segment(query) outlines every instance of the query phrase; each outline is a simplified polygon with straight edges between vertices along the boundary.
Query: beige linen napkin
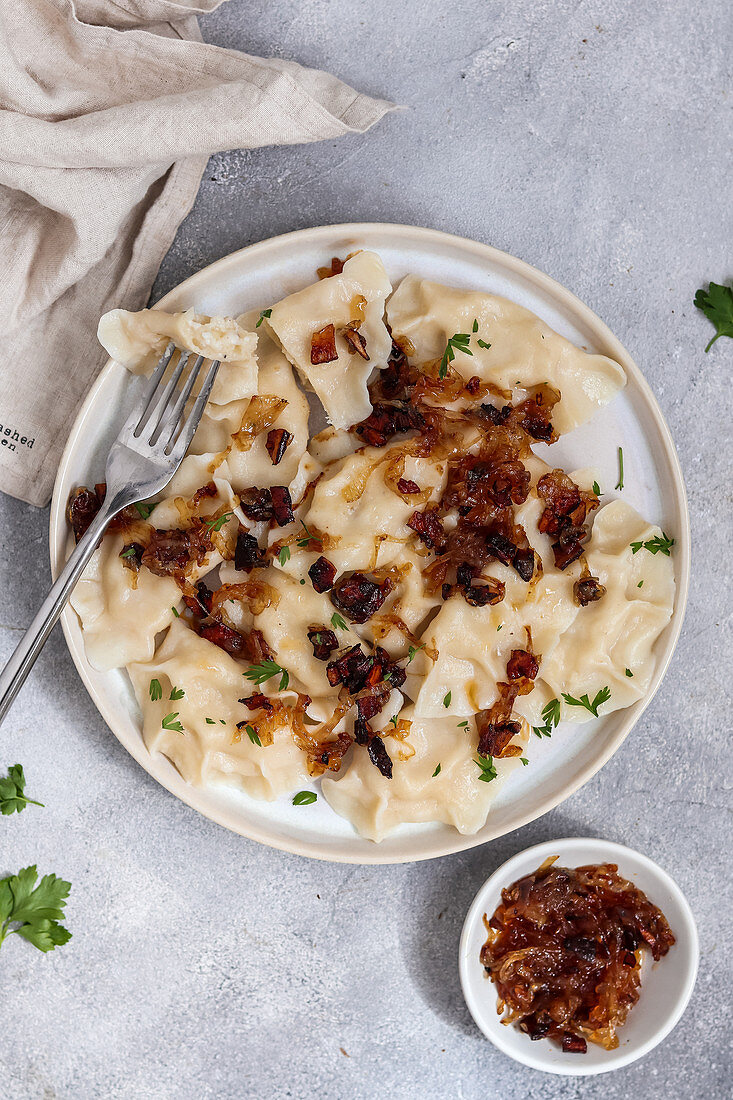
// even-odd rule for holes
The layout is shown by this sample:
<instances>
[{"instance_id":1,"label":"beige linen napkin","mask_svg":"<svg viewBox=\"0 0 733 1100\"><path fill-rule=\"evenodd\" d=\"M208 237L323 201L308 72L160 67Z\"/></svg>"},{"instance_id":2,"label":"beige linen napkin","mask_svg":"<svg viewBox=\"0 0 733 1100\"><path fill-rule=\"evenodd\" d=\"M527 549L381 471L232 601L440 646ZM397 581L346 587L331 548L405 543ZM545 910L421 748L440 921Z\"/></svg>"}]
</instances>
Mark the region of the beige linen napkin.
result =
<instances>
[{"instance_id":1,"label":"beige linen napkin","mask_svg":"<svg viewBox=\"0 0 733 1100\"><path fill-rule=\"evenodd\" d=\"M208 156L220 150L309 142L367 130L393 105L361 95L332 76L277 59L265 60L202 43L194 13L213 10L219 0L5 0L0 11L0 262L0 489L39 506L48 501L61 452L76 411L105 357L95 338L98 317L114 305L136 310L145 304L155 275L179 225L193 203Z\"/></svg>"}]
</instances>

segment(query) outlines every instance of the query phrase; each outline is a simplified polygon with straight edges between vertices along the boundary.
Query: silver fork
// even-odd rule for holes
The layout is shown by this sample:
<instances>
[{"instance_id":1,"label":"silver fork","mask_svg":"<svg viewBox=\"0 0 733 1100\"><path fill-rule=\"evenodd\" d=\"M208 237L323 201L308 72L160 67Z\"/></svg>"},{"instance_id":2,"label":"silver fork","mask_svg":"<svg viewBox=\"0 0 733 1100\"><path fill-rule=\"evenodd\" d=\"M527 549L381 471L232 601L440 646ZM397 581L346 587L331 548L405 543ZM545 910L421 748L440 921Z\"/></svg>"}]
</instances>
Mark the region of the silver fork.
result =
<instances>
[{"instance_id":1,"label":"silver fork","mask_svg":"<svg viewBox=\"0 0 733 1100\"><path fill-rule=\"evenodd\" d=\"M202 416L220 364L219 360L211 361L189 415L185 416L185 408L205 360L201 354L197 357L184 383L179 385L192 353L170 342L151 377L145 392L123 426L109 453L106 469L107 492L102 506L76 547L0 676L0 724L13 702L111 519L124 508L154 495L166 486L179 467ZM176 352L180 354L167 383L162 384L166 370Z\"/></svg>"}]
</instances>

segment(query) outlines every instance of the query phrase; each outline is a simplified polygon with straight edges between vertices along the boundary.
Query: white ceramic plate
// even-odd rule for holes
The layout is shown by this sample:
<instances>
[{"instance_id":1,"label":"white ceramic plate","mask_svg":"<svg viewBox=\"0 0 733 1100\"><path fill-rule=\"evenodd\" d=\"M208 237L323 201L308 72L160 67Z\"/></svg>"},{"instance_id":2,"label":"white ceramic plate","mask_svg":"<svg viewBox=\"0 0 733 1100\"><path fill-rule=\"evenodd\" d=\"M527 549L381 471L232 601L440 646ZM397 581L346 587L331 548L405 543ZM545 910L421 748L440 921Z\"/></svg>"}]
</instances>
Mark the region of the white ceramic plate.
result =
<instances>
[{"instance_id":1,"label":"white ceramic plate","mask_svg":"<svg viewBox=\"0 0 733 1100\"><path fill-rule=\"evenodd\" d=\"M576 1076L592 1075L619 1069L643 1056L664 1039L679 1021L690 999L697 973L699 950L696 926L689 905L674 880L648 857L623 846L598 839L569 838L546 842L520 852L498 868L477 893L465 920L459 948L459 969L464 998L478 1027L501 1051L525 1065L548 1072ZM642 966L640 999L618 1032L619 1046L610 1052L589 1042L586 1055L566 1053L549 1040L533 1041L516 1027L502 1024L496 1010L496 986L489 980L480 961L480 951L487 938L482 915L491 916L499 903L502 889L535 870L550 856L558 856L558 866L574 867L607 862L618 864L619 874L637 886L663 912L677 940L666 955L656 963L645 950Z\"/></svg>"},{"instance_id":2,"label":"white ceramic plate","mask_svg":"<svg viewBox=\"0 0 733 1100\"><path fill-rule=\"evenodd\" d=\"M307 808L292 806L288 798L265 804L226 787L201 790L189 786L163 756L149 756L142 739L140 715L126 673L94 671L85 657L79 621L69 607L61 620L70 651L84 683L106 723L135 759L168 790L213 820L245 836L288 851L329 860L360 863L392 863L434 857L468 848L513 830L551 809L593 776L622 743L659 686L679 636L686 602L689 567L689 521L681 472L669 431L646 381L621 344L589 309L558 283L519 260L485 245L427 229L387 224L349 224L303 230L255 244L222 259L183 282L157 304L172 311L192 307L203 313L236 315L252 307L263 308L314 280L316 268L361 247L380 252L393 283L410 272L449 284L499 293L524 305L577 344L612 357L625 367L629 384L610 406L553 447L553 458L567 470L596 465L607 500L617 476L617 446L624 446L626 482L623 498L675 539L676 602L672 619L655 646L657 668L648 696L633 706L587 724L558 730L550 741L533 739L530 766L515 772L501 790L483 829L468 837L440 824L405 825L379 845L358 836L349 822L337 816L322 799ZM50 516L51 569L57 573L69 549L64 507L72 487L102 479L108 448L141 383L120 366L110 361L93 386L75 422L58 472Z\"/></svg>"}]
</instances>

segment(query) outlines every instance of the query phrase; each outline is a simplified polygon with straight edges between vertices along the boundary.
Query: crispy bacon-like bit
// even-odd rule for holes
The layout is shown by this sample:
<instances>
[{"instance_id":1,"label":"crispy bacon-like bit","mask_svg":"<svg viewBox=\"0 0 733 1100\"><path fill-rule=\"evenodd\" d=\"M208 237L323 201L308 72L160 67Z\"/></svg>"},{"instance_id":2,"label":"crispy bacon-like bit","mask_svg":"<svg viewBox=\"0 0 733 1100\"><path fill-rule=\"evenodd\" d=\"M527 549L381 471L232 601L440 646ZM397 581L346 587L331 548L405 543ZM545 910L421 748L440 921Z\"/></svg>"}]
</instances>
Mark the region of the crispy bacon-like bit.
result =
<instances>
[{"instance_id":1,"label":"crispy bacon-like bit","mask_svg":"<svg viewBox=\"0 0 733 1100\"><path fill-rule=\"evenodd\" d=\"M234 565L236 570L249 572L254 568L267 567L267 559L265 551L260 548L256 538L240 525L238 531L235 549Z\"/></svg>"},{"instance_id":2,"label":"crispy bacon-like bit","mask_svg":"<svg viewBox=\"0 0 733 1100\"><path fill-rule=\"evenodd\" d=\"M360 645L356 644L336 660L329 663L326 670L328 680L331 686L344 685L349 693L353 695L364 687L374 663L373 659L363 652Z\"/></svg>"},{"instance_id":3,"label":"crispy bacon-like bit","mask_svg":"<svg viewBox=\"0 0 733 1100\"><path fill-rule=\"evenodd\" d=\"M535 570L535 552L530 546L529 548L516 551L512 563L513 567L523 581L529 582L532 578Z\"/></svg>"},{"instance_id":4,"label":"crispy bacon-like bit","mask_svg":"<svg viewBox=\"0 0 733 1100\"><path fill-rule=\"evenodd\" d=\"M329 590L333 586L336 575L336 568L330 561L321 555L309 568L308 573L315 591L319 593L323 593Z\"/></svg>"},{"instance_id":5,"label":"crispy bacon-like bit","mask_svg":"<svg viewBox=\"0 0 733 1100\"><path fill-rule=\"evenodd\" d=\"M587 1053L587 1043L584 1037L570 1034L563 1035L561 1046L564 1052L577 1053Z\"/></svg>"},{"instance_id":6,"label":"crispy bacon-like bit","mask_svg":"<svg viewBox=\"0 0 733 1100\"><path fill-rule=\"evenodd\" d=\"M185 604L194 614L200 617L209 615L212 610L212 604L213 594L203 581L198 581L193 591L184 592L183 599Z\"/></svg>"},{"instance_id":7,"label":"crispy bacon-like bit","mask_svg":"<svg viewBox=\"0 0 733 1100\"><path fill-rule=\"evenodd\" d=\"M343 613L354 623L363 624L379 610L394 587L393 581L387 576L380 584L359 571L348 575L343 575L330 592L330 600L339 612Z\"/></svg>"},{"instance_id":8,"label":"crispy bacon-like bit","mask_svg":"<svg viewBox=\"0 0 733 1100\"><path fill-rule=\"evenodd\" d=\"M67 507L67 517L77 543L86 532L99 511L104 498L104 493L100 496L98 490L101 486L96 487L92 490L84 486L74 489L70 495Z\"/></svg>"},{"instance_id":9,"label":"crispy bacon-like bit","mask_svg":"<svg viewBox=\"0 0 733 1100\"><path fill-rule=\"evenodd\" d=\"M479 739L477 751L479 755L500 758L511 741L521 730L521 722L510 720L493 722L488 719L489 711L480 711L476 717L476 723L479 734Z\"/></svg>"},{"instance_id":10,"label":"crispy bacon-like bit","mask_svg":"<svg viewBox=\"0 0 733 1100\"><path fill-rule=\"evenodd\" d=\"M278 526L283 527L294 520L291 497L288 488L284 486L272 486L270 490L273 516Z\"/></svg>"},{"instance_id":11,"label":"crispy bacon-like bit","mask_svg":"<svg viewBox=\"0 0 733 1100\"><path fill-rule=\"evenodd\" d=\"M273 515L273 505L270 489L251 487L243 490L240 496L240 506L246 517L254 521L269 521Z\"/></svg>"},{"instance_id":12,"label":"crispy bacon-like bit","mask_svg":"<svg viewBox=\"0 0 733 1100\"><path fill-rule=\"evenodd\" d=\"M426 547L440 551L445 547L446 538L438 507L433 505L422 511L415 511L406 524L415 532Z\"/></svg>"},{"instance_id":13,"label":"crispy bacon-like bit","mask_svg":"<svg viewBox=\"0 0 733 1100\"><path fill-rule=\"evenodd\" d=\"M490 556L498 560L505 565L509 565L513 563L517 550L516 546L505 536L498 532L491 532L486 539L486 545L489 552Z\"/></svg>"},{"instance_id":14,"label":"crispy bacon-like bit","mask_svg":"<svg viewBox=\"0 0 733 1100\"><path fill-rule=\"evenodd\" d=\"M144 547L137 542L133 542L123 546L119 556L122 560L124 566L135 573L139 572L141 566Z\"/></svg>"},{"instance_id":15,"label":"crispy bacon-like bit","mask_svg":"<svg viewBox=\"0 0 733 1100\"><path fill-rule=\"evenodd\" d=\"M557 542L552 544L555 566L561 570L565 569L573 562L579 559L582 554L584 549L581 541L577 538L572 538Z\"/></svg>"},{"instance_id":16,"label":"crispy bacon-like bit","mask_svg":"<svg viewBox=\"0 0 733 1100\"><path fill-rule=\"evenodd\" d=\"M251 711L262 709L270 713L273 711L273 703L262 693L258 692L250 696L237 700L244 705Z\"/></svg>"},{"instance_id":17,"label":"crispy bacon-like bit","mask_svg":"<svg viewBox=\"0 0 733 1100\"><path fill-rule=\"evenodd\" d=\"M419 485L414 480L402 478L399 478L397 482L397 487L399 492L406 495L413 495L418 493L421 491Z\"/></svg>"},{"instance_id":18,"label":"crispy bacon-like bit","mask_svg":"<svg viewBox=\"0 0 733 1100\"><path fill-rule=\"evenodd\" d=\"M234 657L255 662L254 650L259 648L249 635L244 635L221 621L215 620L210 620L199 623L198 630L199 635L221 648ZM257 662L265 658L258 655Z\"/></svg>"},{"instance_id":19,"label":"crispy bacon-like bit","mask_svg":"<svg viewBox=\"0 0 733 1100\"><path fill-rule=\"evenodd\" d=\"M314 656L318 659L324 661L328 661L332 652L338 648L339 644L335 634L332 630L325 628L316 626L309 629L307 633L308 639L312 643Z\"/></svg>"},{"instance_id":20,"label":"crispy bacon-like bit","mask_svg":"<svg viewBox=\"0 0 733 1100\"><path fill-rule=\"evenodd\" d=\"M507 664L507 675L510 680L516 680L524 677L531 680L535 679L539 670L539 661L536 656L527 650L516 649L512 650L510 658Z\"/></svg>"},{"instance_id":21,"label":"crispy bacon-like bit","mask_svg":"<svg viewBox=\"0 0 733 1100\"><path fill-rule=\"evenodd\" d=\"M403 434L413 429L420 429L424 427L424 419L419 409L409 405L390 405L378 402L373 405L372 411L365 420L355 425L351 430L370 446L381 447L385 446L395 434Z\"/></svg>"},{"instance_id":22,"label":"crispy bacon-like bit","mask_svg":"<svg viewBox=\"0 0 733 1100\"><path fill-rule=\"evenodd\" d=\"M168 576L183 575L194 565L198 566L202 565L212 545L210 529L197 517L189 529L154 530L151 539L142 556L141 563L158 576Z\"/></svg>"},{"instance_id":23,"label":"crispy bacon-like bit","mask_svg":"<svg viewBox=\"0 0 733 1100\"><path fill-rule=\"evenodd\" d=\"M273 428L268 433L265 446L273 465L277 465L281 462L287 448L293 440L293 434L282 428Z\"/></svg>"},{"instance_id":24,"label":"crispy bacon-like bit","mask_svg":"<svg viewBox=\"0 0 733 1100\"><path fill-rule=\"evenodd\" d=\"M335 324L328 324L321 329L313 332L311 339L310 361L312 365L325 364L337 360L338 356L335 340Z\"/></svg>"},{"instance_id":25,"label":"crispy bacon-like bit","mask_svg":"<svg viewBox=\"0 0 733 1100\"><path fill-rule=\"evenodd\" d=\"M214 482L210 481L196 490L190 500L191 507L194 508L204 499L216 498L218 494L218 490Z\"/></svg>"},{"instance_id":26,"label":"crispy bacon-like bit","mask_svg":"<svg viewBox=\"0 0 733 1100\"><path fill-rule=\"evenodd\" d=\"M477 585L472 584L461 588L462 593L467 603L472 606L481 607L488 605L492 606L502 601L505 596L505 586L503 582L494 578L488 578L487 584Z\"/></svg>"},{"instance_id":27,"label":"crispy bacon-like bit","mask_svg":"<svg viewBox=\"0 0 733 1100\"><path fill-rule=\"evenodd\" d=\"M340 330L340 334L345 340L349 347L351 354L357 354L367 362L370 358L367 349L366 341L363 335L359 332L358 327L361 322L351 322Z\"/></svg>"},{"instance_id":28,"label":"crispy bacon-like bit","mask_svg":"<svg viewBox=\"0 0 733 1100\"><path fill-rule=\"evenodd\" d=\"M593 602L600 600L606 593L606 588L594 576L586 576L575 582L573 588L573 592L575 601L578 605L583 607Z\"/></svg>"},{"instance_id":29,"label":"crispy bacon-like bit","mask_svg":"<svg viewBox=\"0 0 733 1100\"><path fill-rule=\"evenodd\" d=\"M370 759L384 777L388 779L392 779L393 769L393 763L387 752L384 742L380 736L374 735L369 741L367 749Z\"/></svg>"},{"instance_id":30,"label":"crispy bacon-like bit","mask_svg":"<svg viewBox=\"0 0 733 1100\"><path fill-rule=\"evenodd\" d=\"M343 271L344 261L337 257L333 257L329 267L319 267L317 270L317 274L320 281L333 276L339 274Z\"/></svg>"},{"instance_id":31,"label":"crispy bacon-like bit","mask_svg":"<svg viewBox=\"0 0 733 1100\"><path fill-rule=\"evenodd\" d=\"M479 393L481 385L481 379L477 376L472 376L465 384L466 389L471 396L475 396Z\"/></svg>"}]
</instances>

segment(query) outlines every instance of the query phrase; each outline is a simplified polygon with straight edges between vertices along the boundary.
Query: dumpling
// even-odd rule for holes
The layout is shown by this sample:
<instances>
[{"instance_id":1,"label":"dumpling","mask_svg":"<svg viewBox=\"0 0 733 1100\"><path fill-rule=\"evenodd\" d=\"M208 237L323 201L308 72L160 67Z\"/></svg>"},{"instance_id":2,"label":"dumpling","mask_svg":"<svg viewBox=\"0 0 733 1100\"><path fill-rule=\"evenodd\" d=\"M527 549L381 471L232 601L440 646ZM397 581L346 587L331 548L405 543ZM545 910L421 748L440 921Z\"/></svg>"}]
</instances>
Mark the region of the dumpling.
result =
<instances>
[{"instance_id":1,"label":"dumpling","mask_svg":"<svg viewBox=\"0 0 733 1100\"><path fill-rule=\"evenodd\" d=\"M211 359L219 359L221 363L212 392L211 401L220 404L255 393L257 388L256 337L254 333L244 331L233 318L202 316L190 310L173 314L160 309L145 309L137 312L115 309L103 315L98 326L98 339L110 356L134 373L149 373L171 339L179 346Z\"/></svg>"},{"instance_id":2,"label":"dumpling","mask_svg":"<svg viewBox=\"0 0 733 1100\"><path fill-rule=\"evenodd\" d=\"M481 780L481 770L476 763L476 733L472 729L459 727L453 719L428 720L416 718L409 707L400 716L413 722L404 743L385 735L385 746L393 762L392 779L386 779L373 764L366 751L355 748L347 770L336 778L325 776L322 781L322 791L326 800L335 811L352 822L361 835L378 842L402 823L442 821L465 834L475 833L484 823L490 806L506 777L520 762L518 757L494 760L498 777L489 783Z\"/></svg>"},{"instance_id":3,"label":"dumpling","mask_svg":"<svg viewBox=\"0 0 733 1100\"><path fill-rule=\"evenodd\" d=\"M366 418L372 410L366 383L373 369L385 367L391 348L391 337L383 321L385 299L392 289L382 262L374 252L360 251L346 260L341 273L325 279L287 297L273 307L267 323L277 338L287 358L296 366L304 381L317 395L330 422L337 428L344 428ZM327 363L313 364L311 360L311 342L314 334L330 324L335 326L337 359ZM368 360L352 350L340 331L351 322L361 321L358 331L365 343Z\"/></svg>"},{"instance_id":4,"label":"dumpling","mask_svg":"<svg viewBox=\"0 0 733 1100\"><path fill-rule=\"evenodd\" d=\"M555 332L535 315L518 304L491 294L448 287L408 274L387 303L387 316L394 336L407 336L415 347L415 362L424 362L442 357L448 340L456 333L470 334L470 356L457 350L452 366L466 379L475 376L504 390L525 389L546 383L561 393L561 399L553 410L553 424L560 435L587 421L600 408L607 404L625 384L625 374L620 365L606 356L587 353ZM478 344L479 339L491 346L485 349ZM478 331L473 333L474 321L478 322Z\"/></svg>"},{"instance_id":5,"label":"dumpling","mask_svg":"<svg viewBox=\"0 0 733 1100\"><path fill-rule=\"evenodd\" d=\"M661 553L654 555L644 548L633 554L630 543L647 541L662 532L660 528L646 522L626 503L616 499L599 511L594 522L586 556L590 571L607 589L602 599L581 609L571 626L563 633L548 660L541 663L540 676L555 697L564 692L576 698L587 693L592 700L600 688L608 687L612 694L601 710L602 715L627 706L644 696L649 688L655 665L653 650L658 637L671 618L675 591L674 568L671 558ZM585 721L592 717L586 709L562 703L562 720Z\"/></svg>"},{"instance_id":6,"label":"dumpling","mask_svg":"<svg viewBox=\"0 0 733 1100\"><path fill-rule=\"evenodd\" d=\"M128 664L128 669L143 716L143 736L148 750L161 752L171 760L186 781L198 786L221 782L236 785L254 798L271 800L309 781L305 755L295 744L289 726L276 729L272 744L259 746L237 728L237 723L247 720L250 712L238 700L247 692L247 681L243 680L242 666L223 650L195 634L182 620L174 620L153 660ZM151 699L151 680L160 683L162 699ZM182 732L162 726L163 719L175 714L165 725L181 724ZM172 700L170 696L174 688L183 695Z\"/></svg>"}]
</instances>

